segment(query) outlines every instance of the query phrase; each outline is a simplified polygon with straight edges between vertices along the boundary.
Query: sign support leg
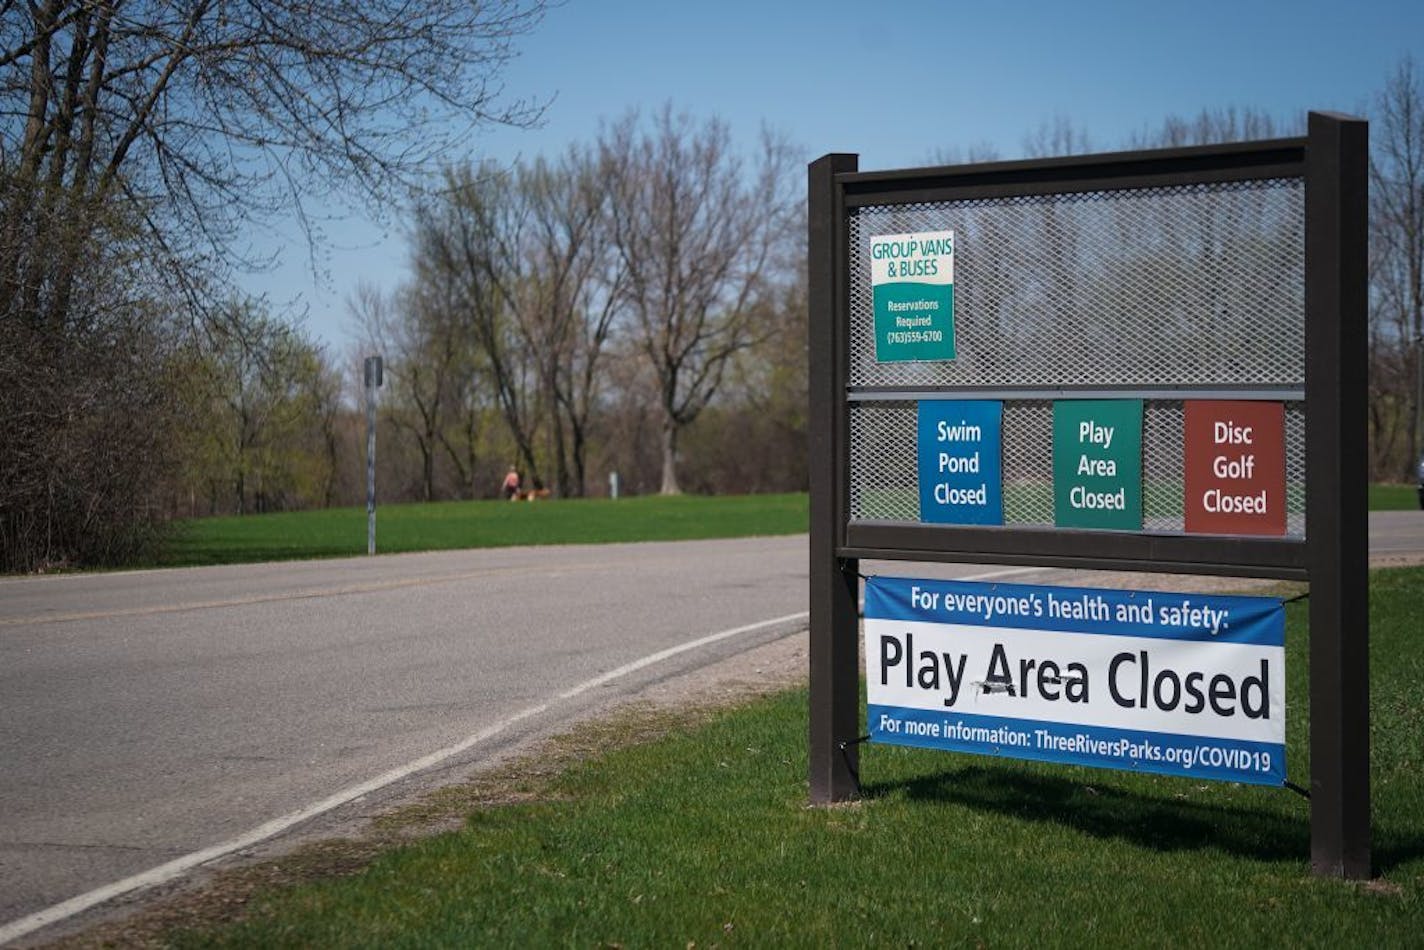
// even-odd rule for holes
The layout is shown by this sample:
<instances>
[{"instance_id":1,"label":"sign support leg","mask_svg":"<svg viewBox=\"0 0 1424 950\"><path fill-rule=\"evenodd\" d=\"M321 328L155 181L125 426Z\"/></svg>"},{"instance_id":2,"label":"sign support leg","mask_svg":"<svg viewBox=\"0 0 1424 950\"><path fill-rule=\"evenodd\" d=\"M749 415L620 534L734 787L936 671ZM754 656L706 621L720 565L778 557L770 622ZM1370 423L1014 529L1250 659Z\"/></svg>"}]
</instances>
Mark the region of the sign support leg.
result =
<instances>
[{"instance_id":1,"label":"sign support leg","mask_svg":"<svg viewBox=\"0 0 1424 950\"><path fill-rule=\"evenodd\" d=\"M1367 460L1366 430L1367 123L1330 114L1310 113L1307 164L1306 316L1307 324L1307 445L1338 446L1338 452L1310 451L1307 462L1307 525L1310 565L1311 859L1317 875L1361 879L1371 875L1369 753Z\"/></svg>"},{"instance_id":2,"label":"sign support leg","mask_svg":"<svg viewBox=\"0 0 1424 950\"><path fill-rule=\"evenodd\" d=\"M855 155L835 154L819 159L809 167L808 213L809 229L809 350L810 406L809 443L810 519L810 688L810 799L818 805L857 797L858 745L840 745L859 736L858 587L857 561L837 559L836 548L845 520L848 428L845 381L847 361L842 346L846 292L844 239L838 226L844 214L836 189L835 174L856 171L859 161Z\"/></svg>"}]
</instances>

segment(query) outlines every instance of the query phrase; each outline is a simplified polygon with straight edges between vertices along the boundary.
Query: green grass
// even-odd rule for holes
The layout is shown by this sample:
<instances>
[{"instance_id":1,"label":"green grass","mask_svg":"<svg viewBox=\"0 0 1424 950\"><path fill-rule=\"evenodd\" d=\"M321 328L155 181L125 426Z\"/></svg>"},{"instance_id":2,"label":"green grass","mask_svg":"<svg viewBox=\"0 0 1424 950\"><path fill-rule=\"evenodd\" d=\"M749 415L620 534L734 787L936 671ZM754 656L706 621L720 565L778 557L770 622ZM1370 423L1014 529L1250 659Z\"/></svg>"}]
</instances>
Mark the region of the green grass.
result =
<instances>
[{"instance_id":1,"label":"green grass","mask_svg":"<svg viewBox=\"0 0 1424 950\"><path fill-rule=\"evenodd\" d=\"M1400 484L1370 484L1369 489L1369 510L1418 510L1420 506L1418 491L1416 485Z\"/></svg>"},{"instance_id":2,"label":"green grass","mask_svg":"<svg viewBox=\"0 0 1424 950\"><path fill-rule=\"evenodd\" d=\"M808 507L806 494L736 496L648 496L611 500L564 500L523 503L487 501L389 505L378 508L377 540L379 553L500 546L689 539L799 533L808 530ZM350 556L366 553L366 513L361 507L300 512L194 519L180 523L153 566L179 566ZM1413 509L1419 504L1412 485L1371 485L1370 510ZM1011 511L1052 509L1048 486L1010 486L1005 504ZM872 493L864 502L866 516L917 506L917 500ZM1171 513L1166 509L1148 515Z\"/></svg>"},{"instance_id":3,"label":"green grass","mask_svg":"<svg viewBox=\"0 0 1424 950\"><path fill-rule=\"evenodd\" d=\"M646 496L613 500L548 500L529 503L497 501L449 502L380 506L377 511L377 550L382 553L485 547L713 538L801 533L808 528L808 506L806 494L734 496ZM157 563L170 566L348 556L366 553L367 521L364 507L288 513L195 519L181 524Z\"/></svg>"},{"instance_id":4,"label":"green grass","mask_svg":"<svg viewBox=\"0 0 1424 950\"><path fill-rule=\"evenodd\" d=\"M867 798L856 805L814 809L806 807L806 696L798 691L732 711L654 741L584 758L548 779L535 770L499 804L475 808L463 829L388 852L355 875L273 892L249 902L250 920L231 928L168 935L189 946L853 946L961 945L1060 946L1416 946L1424 929L1424 781L1424 652L1416 619L1424 610L1424 568L1372 574L1374 857L1380 877L1367 884L1318 879L1308 874L1309 803L1284 790L875 746L865 747L860 765ZM1293 781L1308 785L1304 603L1288 608L1289 767Z\"/></svg>"}]
</instances>

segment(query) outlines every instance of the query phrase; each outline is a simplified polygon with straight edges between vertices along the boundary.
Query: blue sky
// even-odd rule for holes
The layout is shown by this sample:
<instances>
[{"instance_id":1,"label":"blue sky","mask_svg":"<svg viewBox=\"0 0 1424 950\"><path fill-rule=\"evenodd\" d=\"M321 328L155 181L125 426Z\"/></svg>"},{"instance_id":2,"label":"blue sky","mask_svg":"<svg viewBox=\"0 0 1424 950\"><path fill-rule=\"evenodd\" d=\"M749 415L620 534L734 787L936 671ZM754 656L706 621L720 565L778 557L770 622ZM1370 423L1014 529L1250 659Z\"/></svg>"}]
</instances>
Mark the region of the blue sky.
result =
<instances>
[{"instance_id":1,"label":"blue sky","mask_svg":"<svg viewBox=\"0 0 1424 950\"><path fill-rule=\"evenodd\" d=\"M1008 159L1021 155L1025 136L1061 117L1088 134L1094 151L1122 149L1131 135L1155 127L1168 115L1231 107L1258 109L1287 122L1314 108L1366 114L1386 77L1407 54L1424 70L1424 1L1360 0L1353 2L1019 2L778 2L647 0L569 0L519 43L519 57L504 73L507 96L551 100L540 129L489 129L473 142L471 157L503 161L557 154L571 142L592 142L603 119L615 119L634 107L651 110L666 102L697 117L718 116L730 123L735 138L751 144L763 123L781 132L810 159L830 151L858 152L865 170L924 165L938 151L987 143ZM311 255L293 226L277 246L280 267L242 281L249 293L265 293L276 307L294 301L307 312L306 327L338 356L355 341L345 304L360 279L389 290L405 278L407 249L398 225L385 232L357 216L332 224L322 263L329 278L313 278Z\"/></svg>"}]
</instances>

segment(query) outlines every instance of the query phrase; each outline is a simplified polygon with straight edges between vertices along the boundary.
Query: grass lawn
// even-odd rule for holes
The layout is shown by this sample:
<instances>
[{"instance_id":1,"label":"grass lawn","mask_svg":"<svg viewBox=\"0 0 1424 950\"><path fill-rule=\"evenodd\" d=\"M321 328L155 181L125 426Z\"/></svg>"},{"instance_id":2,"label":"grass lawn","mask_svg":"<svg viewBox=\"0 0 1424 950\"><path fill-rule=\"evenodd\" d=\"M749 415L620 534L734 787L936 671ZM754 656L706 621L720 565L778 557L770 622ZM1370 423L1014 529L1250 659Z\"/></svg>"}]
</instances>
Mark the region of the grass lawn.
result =
<instances>
[{"instance_id":1,"label":"grass lawn","mask_svg":"<svg viewBox=\"0 0 1424 950\"><path fill-rule=\"evenodd\" d=\"M377 550L382 553L464 548L656 540L675 540L800 533L808 530L808 496L800 494L729 496L643 496L616 500L549 500L533 502L480 501L380 506L377 510ZM171 566L349 556L366 553L367 519L364 507L249 516L195 519L181 524L157 564Z\"/></svg>"},{"instance_id":2,"label":"grass lawn","mask_svg":"<svg viewBox=\"0 0 1424 950\"><path fill-rule=\"evenodd\" d=\"M1416 619L1424 612L1424 568L1372 573L1374 857L1379 877L1367 884L1315 879L1308 873L1309 803L1284 790L875 746L862 754L863 802L832 808L806 807L806 694L794 692L667 731L660 739L567 758L565 769L530 768L469 811L463 829L389 851L354 873L266 893L247 902L249 919L232 927L167 934L183 946L872 946L943 945L1082 946L1417 946L1424 929L1424 737L1424 648ZM1293 781L1308 785L1305 603L1288 607L1289 771ZM640 727L630 718L609 734Z\"/></svg>"},{"instance_id":3,"label":"grass lawn","mask_svg":"<svg viewBox=\"0 0 1424 950\"><path fill-rule=\"evenodd\" d=\"M380 553L500 546L690 539L800 533L808 530L808 499L804 493L738 496L644 496L620 499L558 500L529 503L485 501L390 505L377 509L377 548ZM182 566L360 555L366 551L366 513L362 507L299 512L194 519L177 524L172 538L151 566ZM1370 485L1370 510L1414 509L1419 505L1414 487L1406 485ZM1031 499L1032 487L1016 486L1005 501L1013 521L1027 504L1044 517L1051 517L1051 497ZM887 498L869 498L867 513L873 516Z\"/></svg>"},{"instance_id":4,"label":"grass lawn","mask_svg":"<svg viewBox=\"0 0 1424 950\"><path fill-rule=\"evenodd\" d=\"M1371 484L1369 488L1369 510L1418 510L1420 506L1417 486L1408 484Z\"/></svg>"}]
</instances>

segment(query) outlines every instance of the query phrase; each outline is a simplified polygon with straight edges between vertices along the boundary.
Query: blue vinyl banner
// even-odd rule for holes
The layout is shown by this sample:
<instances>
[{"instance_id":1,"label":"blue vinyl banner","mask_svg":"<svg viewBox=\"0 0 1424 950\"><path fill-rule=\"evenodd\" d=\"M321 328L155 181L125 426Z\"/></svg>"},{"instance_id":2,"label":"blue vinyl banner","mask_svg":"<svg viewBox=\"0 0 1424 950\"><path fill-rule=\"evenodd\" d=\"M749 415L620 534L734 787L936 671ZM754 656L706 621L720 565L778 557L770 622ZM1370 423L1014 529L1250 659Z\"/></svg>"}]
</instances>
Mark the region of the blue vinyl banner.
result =
<instances>
[{"instance_id":1,"label":"blue vinyl banner","mask_svg":"<svg viewBox=\"0 0 1424 950\"><path fill-rule=\"evenodd\" d=\"M1029 759L1268 785L1285 783L1284 609L1279 599L1269 598L874 577L866 581L865 632L869 734L873 741Z\"/></svg>"},{"instance_id":2,"label":"blue vinyl banner","mask_svg":"<svg viewBox=\"0 0 1424 950\"><path fill-rule=\"evenodd\" d=\"M1002 403L998 401L970 400L926 400L918 403L917 428L918 481L920 500L920 521L927 523L984 525L1003 525L1001 460Z\"/></svg>"}]
</instances>

